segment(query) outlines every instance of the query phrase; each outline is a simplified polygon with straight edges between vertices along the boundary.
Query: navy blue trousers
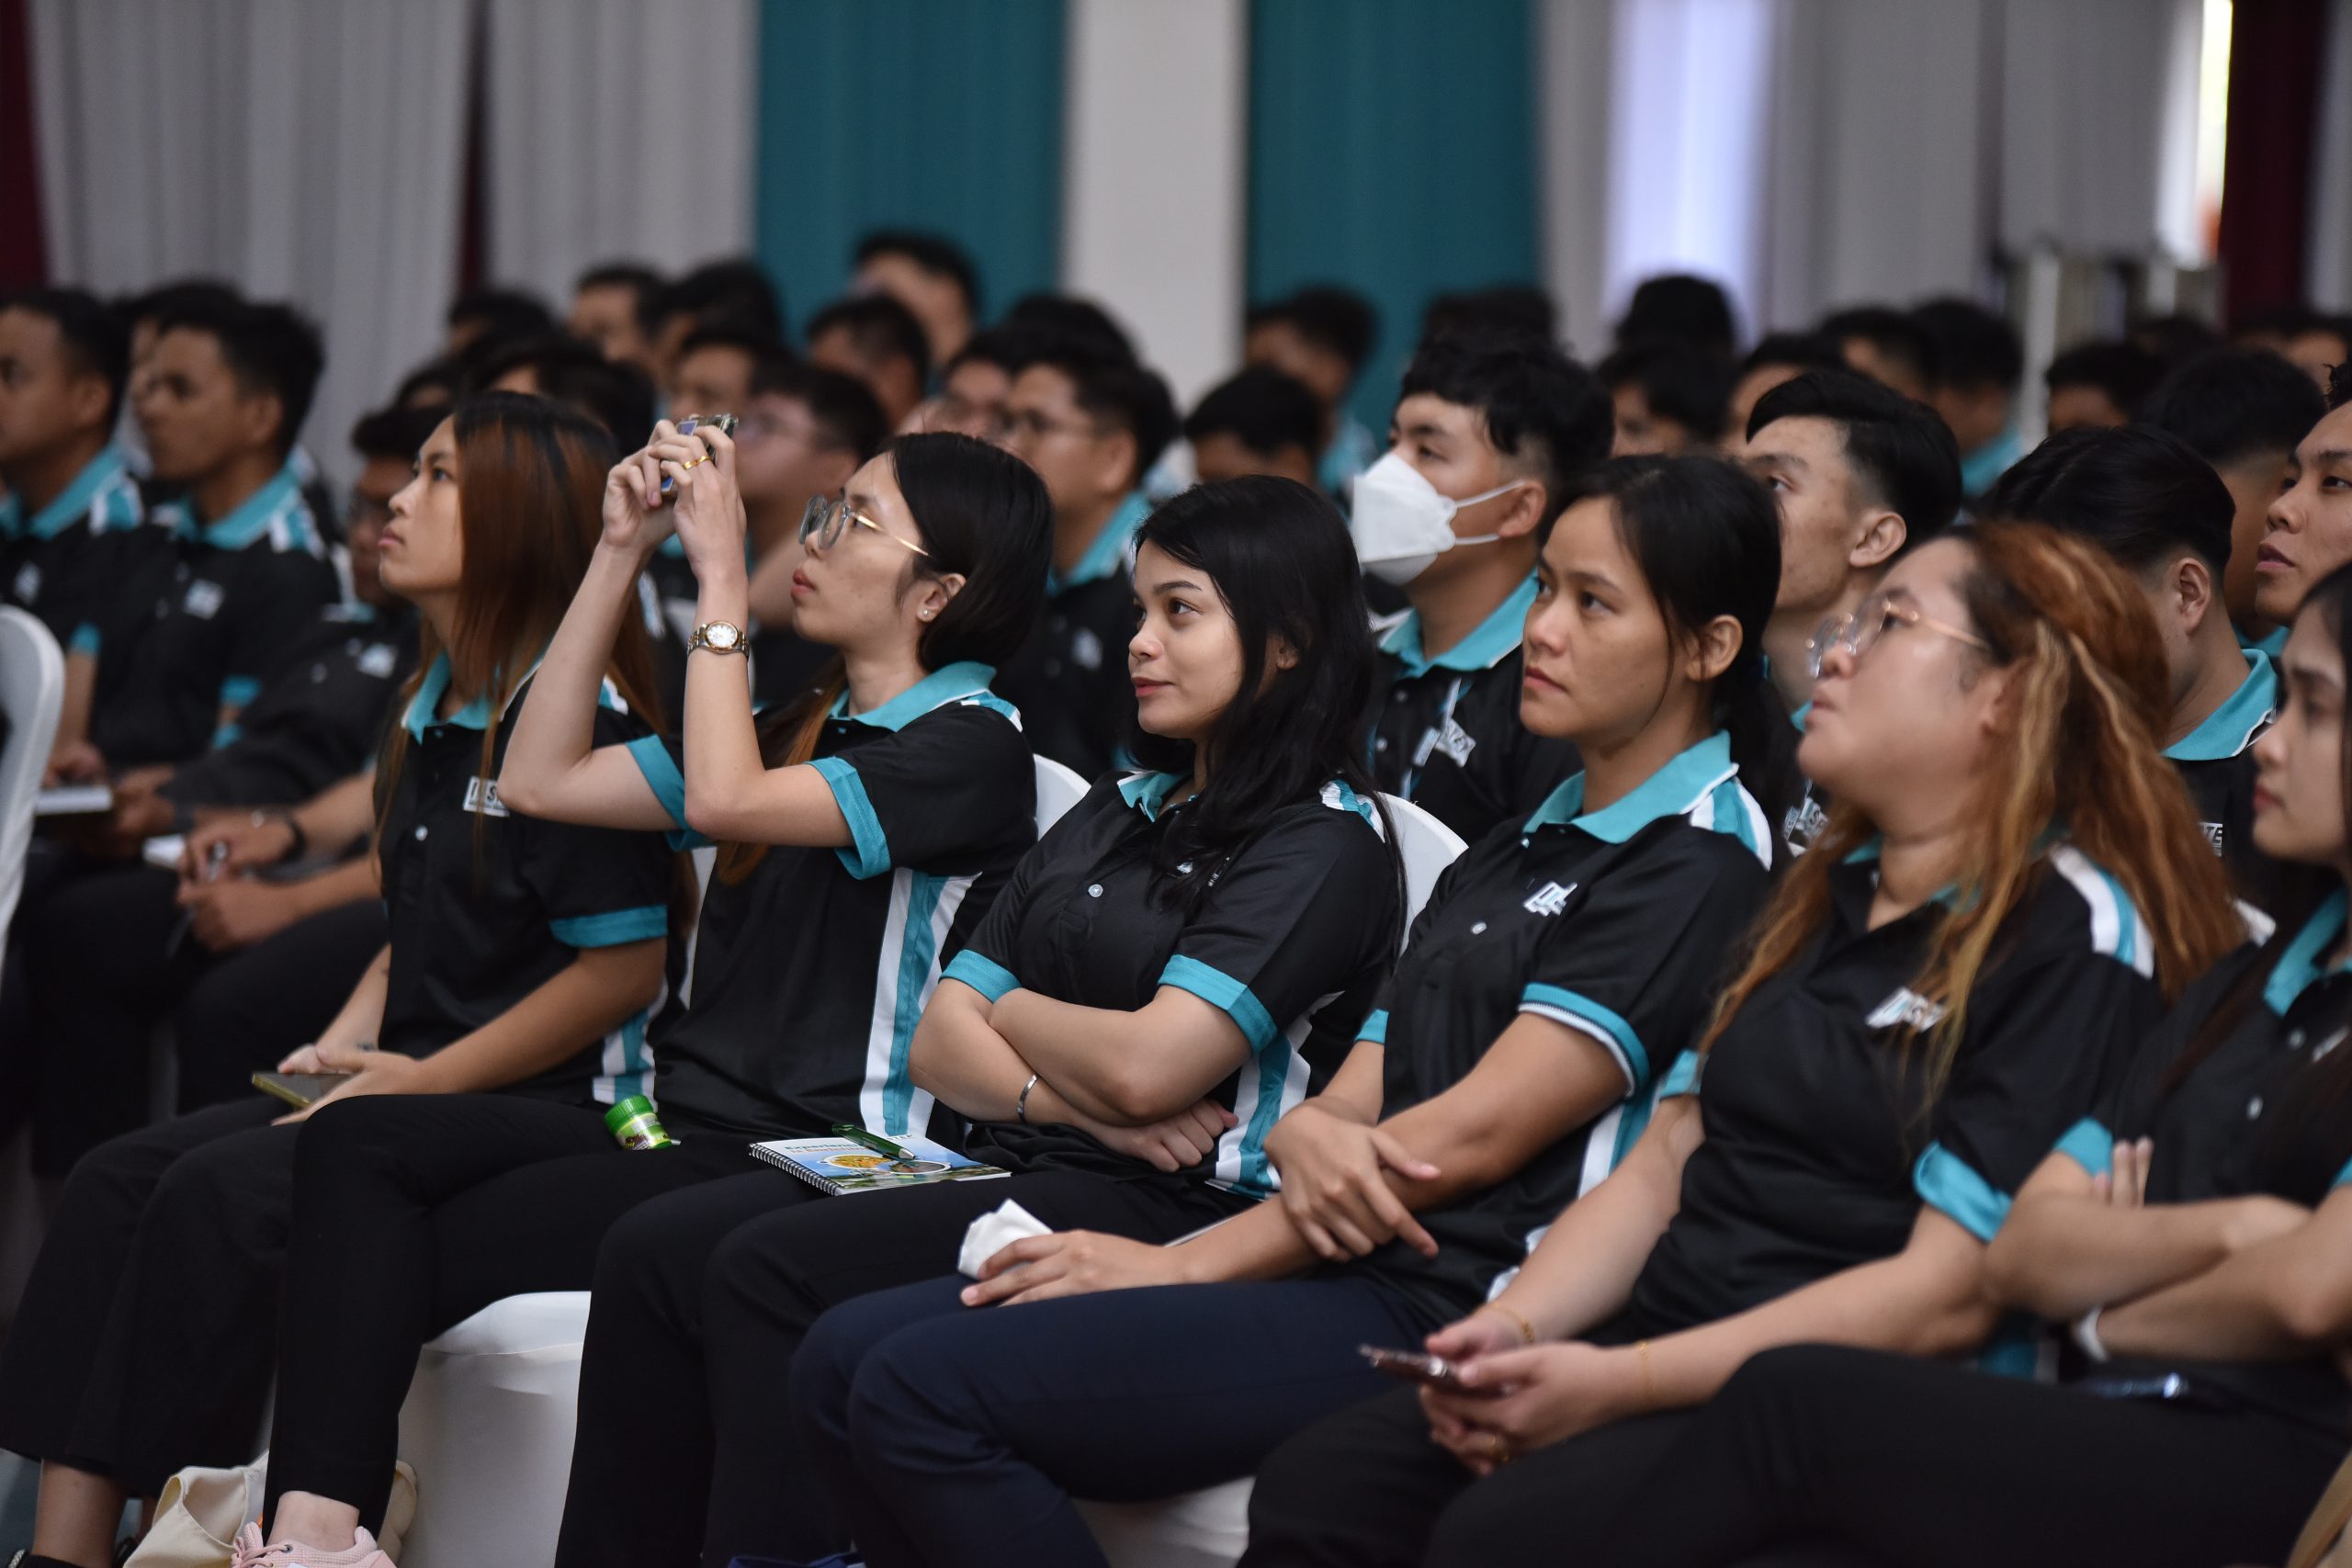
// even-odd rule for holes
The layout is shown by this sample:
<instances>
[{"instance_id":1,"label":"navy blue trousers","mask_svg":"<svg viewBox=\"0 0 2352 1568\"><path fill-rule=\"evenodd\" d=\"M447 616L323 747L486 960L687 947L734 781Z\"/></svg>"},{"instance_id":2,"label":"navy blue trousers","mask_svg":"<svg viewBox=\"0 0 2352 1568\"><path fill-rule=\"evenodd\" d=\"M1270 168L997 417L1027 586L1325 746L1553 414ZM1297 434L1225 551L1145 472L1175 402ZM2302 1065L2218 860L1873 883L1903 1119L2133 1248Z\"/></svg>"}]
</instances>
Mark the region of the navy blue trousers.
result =
<instances>
[{"instance_id":1,"label":"navy blue trousers","mask_svg":"<svg viewBox=\"0 0 2352 1568\"><path fill-rule=\"evenodd\" d=\"M1365 1280L1343 1278L1125 1290L978 1310L959 1304L960 1277L884 1292L833 1308L818 1320L793 1363L792 1418L871 1568L1026 1568L1104 1562L1070 1498L1124 1502L1168 1496L1249 1475L1277 1444L1323 1416L1393 1386L1357 1355L1361 1343L1415 1348L1434 1325L1397 1295Z\"/></svg>"}]
</instances>

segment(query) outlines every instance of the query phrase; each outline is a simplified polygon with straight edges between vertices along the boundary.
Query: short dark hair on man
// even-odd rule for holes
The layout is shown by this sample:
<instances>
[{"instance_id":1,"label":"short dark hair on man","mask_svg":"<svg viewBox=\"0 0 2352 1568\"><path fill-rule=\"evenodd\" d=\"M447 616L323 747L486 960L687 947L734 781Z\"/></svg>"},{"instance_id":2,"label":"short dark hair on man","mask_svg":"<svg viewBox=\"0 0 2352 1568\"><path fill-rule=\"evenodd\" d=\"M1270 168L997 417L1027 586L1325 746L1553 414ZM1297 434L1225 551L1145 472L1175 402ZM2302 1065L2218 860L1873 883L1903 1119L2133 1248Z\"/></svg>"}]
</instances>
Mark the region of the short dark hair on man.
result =
<instances>
[{"instance_id":1,"label":"short dark hair on man","mask_svg":"<svg viewBox=\"0 0 2352 1568\"><path fill-rule=\"evenodd\" d=\"M157 318L158 333L183 330L204 333L216 341L222 357L243 393L274 395L280 400L283 418L272 444L281 458L291 450L308 416L325 359L317 327L291 307L283 303L192 299Z\"/></svg>"},{"instance_id":2,"label":"short dark hair on man","mask_svg":"<svg viewBox=\"0 0 2352 1568\"><path fill-rule=\"evenodd\" d=\"M1638 387L1651 412L1682 426L1701 441L1712 443L1722 438L1735 378L1726 361L1690 340L1668 338L1641 341L1618 348L1601 361L1595 373L1611 393L1627 385Z\"/></svg>"},{"instance_id":3,"label":"short dark hair on man","mask_svg":"<svg viewBox=\"0 0 2352 1568\"><path fill-rule=\"evenodd\" d=\"M187 278L169 281L144 291L125 296L115 304L127 326L159 320L186 307L233 303L243 299L242 291L223 281L210 278Z\"/></svg>"},{"instance_id":4,"label":"short dark hair on man","mask_svg":"<svg viewBox=\"0 0 2352 1568\"><path fill-rule=\"evenodd\" d=\"M350 432L350 445L364 461L390 460L406 464L413 462L426 438L446 415L440 410L405 407L396 403L362 414Z\"/></svg>"},{"instance_id":5,"label":"short dark hair on man","mask_svg":"<svg viewBox=\"0 0 2352 1568\"><path fill-rule=\"evenodd\" d=\"M1071 380L1075 403L1090 416L1130 434L1136 446L1136 458L1131 482L1139 484L1173 441L1179 427L1178 414L1166 382L1157 373L1130 360L1084 342L1066 341L1042 351L1030 366L1050 367Z\"/></svg>"},{"instance_id":6,"label":"short dark hair on man","mask_svg":"<svg viewBox=\"0 0 2352 1568\"><path fill-rule=\"evenodd\" d=\"M479 324L484 338L503 341L545 334L554 330L554 317L546 303L535 294L510 288L484 287L461 292L449 305L445 321L451 329L469 324Z\"/></svg>"},{"instance_id":7,"label":"short dark hair on man","mask_svg":"<svg viewBox=\"0 0 2352 1568\"><path fill-rule=\"evenodd\" d=\"M1369 357L1377 336L1377 314L1369 300L1360 293L1334 284L1305 286L1282 298L1252 307L1247 314L1246 328L1279 323L1289 327L1310 343L1345 360L1351 376L1360 372Z\"/></svg>"},{"instance_id":8,"label":"short dark hair on man","mask_svg":"<svg viewBox=\"0 0 2352 1568\"><path fill-rule=\"evenodd\" d=\"M724 316L702 321L680 342L678 358L707 347L737 348L752 355L755 360L774 357L791 358L790 352L776 340L761 332L755 322Z\"/></svg>"},{"instance_id":9,"label":"short dark hair on man","mask_svg":"<svg viewBox=\"0 0 2352 1568\"><path fill-rule=\"evenodd\" d=\"M393 402L396 406L447 410L467 392L469 383L465 368L453 359L435 357L414 367L404 376L394 393Z\"/></svg>"},{"instance_id":10,"label":"short dark hair on man","mask_svg":"<svg viewBox=\"0 0 2352 1568\"><path fill-rule=\"evenodd\" d=\"M1957 443L1946 423L1925 404L1903 395L1869 378L1849 370L1808 371L1764 394L1752 412L1746 434L1751 442L1775 420L1815 417L1838 426L1849 467L1870 497L1901 515L1906 527L1903 554L1937 535L1953 520L1962 498Z\"/></svg>"},{"instance_id":11,"label":"short dark hair on man","mask_svg":"<svg viewBox=\"0 0 2352 1568\"><path fill-rule=\"evenodd\" d=\"M2164 367L2152 354L2128 340L2095 340L2075 345L2054 357L2044 373L2045 388L2053 393L2066 387L2086 386L2098 389L2127 420L2133 419L2163 375Z\"/></svg>"},{"instance_id":12,"label":"short dark hair on man","mask_svg":"<svg viewBox=\"0 0 2352 1568\"><path fill-rule=\"evenodd\" d=\"M2014 391L2022 377L2024 365L2022 343L2015 328L2002 316L1971 300L1949 296L1926 301L1914 309L1912 317L1928 333L1935 345L1934 384L1967 389L1993 387Z\"/></svg>"},{"instance_id":13,"label":"short dark hair on man","mask_svg":"<svg viewBox=\"0 0 2352 1568\"><path fill-rule=\"evenodd\" d=\"M980 305L978 271L968 253L953 241L939 233L887 228L868 232L857 244L853 264L860 267L878 255L894 255L905 258L925 273L950 280L958 290L967 312L977 316Z\"/></svg>"},{"instance_id":14,"label":"short dark hair on man","mask_svg":"<svg viewBox=\"0 0 2352 1568\"><path fill-rule=\"evenodd\" d=\"M2182 364L2163 379L2142 405L2137 419L2181 438L2209 464L2224 467L2258 457L2288 455L2327 411L2326 401L2307 373L2271 350L2239 345L2217 347Z\"/></svg>"},{"instance_id":15,"label":"short dark hair on man","mask_svg":"<svg viewBox=\"0 0 2352 1568\"><path fill-rule=\"evenodd\" d=\"M2124 334L2152 355L2168 370L2222 344L2222 335L2211 322L2187 313L2177 313L2136 319Z\"/></svg>"},{"instance_id":16,"label":"short dark hair on man","mask_svg":"<svg viewBox=\"0 0 2352 1568\"><path fill-rule=\"evenodd\" d=\"M1571 480L1609 457L1615 429L1611 399L1592 372L1572 359L1551 339L1525 333L1472 333L1440 336L1423 344L1404 372L1399 396L1424 394L1478 412L1488 441L1501 454L1532 467L1546 487L1546 523L1565 505Z\"/></svg>"},{"instance_id":17,"label":"short dark hair on man","mask_svg":"<svg viewBox=\"0 0 2352 1568\"><path fill-rule=\"evenodd\" d=\"M782 341L785 316L780 293L757 261L742 256L712 261L694 268L667 286L658 295L650 315L640 310L640 322L650 331L657 331L671 316L690 314L699 324L719 317L740 321L769 338Z\"/></svg>"},{"instance_id":18,"label":"short dark hair on man","mask_svg":"<svg viewBox=\"0 0 2352 1568\"><path fill-rule=\"evenodd\" d=\"M16 309L46 318L55 326L70 364L78 373L97 376L105 382L108 392L105 426L110 431L119 416L129 373L129 333L127 321L119 312L85 290L68 288L35 288L0 299L0 309Z\"/></svg>"},{"instance_id":19,"label":"short dark hair on man","mask_svg":"<svg viewBox=\"0 0 2352 1568\"><path fill-rule=\"evenodd\" d=\"M597 264L582 271L574 282L574 293L596 288L626 288L639 299L664 287L663 279L658 272L644 264L628 261L613 261Z\"/></svg>"},{"instance_id":20,"label":"short dark hair on man","mask_svg":"<svg viewBox=\"0 0 2352 1568\"><path fill-rule=\"evenodd\" d=\"M2329 385L2324 397L2329 412L2352 403L2352 362L2335 365L2331 370Z\"/></svg>"},{"instance_id":21,"label":"short dark hair on man","mask_svg":"<svg viewBox=\"0 0 2352 1568\"><path fill-rule=\"evenodd\" d=\"M879 293L839 299L820 310L808 323L806 337L810 345L828 332L845 332L860 354L869 357L899 357L911 362L919 383L928 382L931 369L929 339L919 319L903 303L888 295Z\"/></svg>"},{"instance_id":22,"label":"short dark hair on man","mask_svg":"<svg viewBox=\"0 0 2352 1568\"><path fill-rule=\"evenodd\" d=\"M778 395L803 402L823 440L853 451L862 463L880 450L891 434L887 416L866 383L847 374L776 356L763 361L753 374L752 395Z\"/></svg>"},{"instance_id":23,"label":"short dark hair on man","mask_svg":"<svg viewBox=\"0 0 2352 1568\"><path fill-rule=\"evenodd\" d=\"M1925 386L1934 383L1939 370L1936 339L1911 315L1893 307L1880 304L1863 304L1836 310L1824 318L1817 331L1842 344L1849 338L1868 342L1881 357L1904 366Z\"/></svg>"},{"instance_id":24,"label":"short dark hair on man","mask_svg":"<svg viewBox=\"0 0 2352 1568\"><path fill-rule=\"evenodd\" d=\"M1741 377L1760 368L1784 367L1801 370L1818 369L1842 370L1848 367L1838 338L1826 332L1770 333L1762 338L1739 364Z\"/></svg>"},{"instance_id":25,"label":"short dark hair on man","mask_svg":"<svg viewBox=\"0 0 2352 1568\"><path fill-rule=\"evenodd\" d=\"M1003 370L1008 376L1015 375L1046 348L1047 338L1036 329L1015 324L990 327L974 333L941 369L944 376L968 363L989 364Z\"/></svg>"},{"instance_id":26,"label":"short dark hair on man","mask_svg":"<svg viewBox=\"0 0 2352 1568\"><path fill-rule=\"evenodd\" d=\"M1039 292L1023 297L1010 309L1002 324L1023 328L1071 345L1074 351L1114 355L1135 362L1137 358L1132 336L1107 310L1092 300L1064 294Z\"/></svg>"},{"instance_id":27,"label":"short dark hair on man","mask_svg":"<svg viewBox=\"0 0 2352 1568\"><path fill-rule=\"evenodd\" d=\"M537 380L539 394L580 411L605 427L618 451L633 451L646 442L654 423L656 397L651 380L635 366L605 359L591 344L562 334L551 334L510 344L483 364L472 385L484 389L512 372L527 367Z\"/></svg>"},{"instance_id":28,"label":"short dark hair on man","mask_svg":"<svg viewBox=\"0 0 2352 1568\"><path fill-rule=\"evenodd\" d=\"M1542 288L1524 285L1499 285L1479 289L1442 294L1431 299L1424 311L1420 344L1424 347L1442 337L1522 335L1551 343L1558 341L1557 307Z\"/></svg>"},{"instance_id":29,"label":"short dark hair on man","mask_svg":"<svg viewBox=\"0 0 2352 1568\"><path fill-rule=\"evenodd\" d=\"M1304 452L1311 463L1323 447L1326 415L1320 401L1304 383L1270 366L1247 367L1206 392L1182 423L1183 436L1196 444L1211 435L1229 434L1252 453L1268 457L1293 446Z\"/></svg>"},{"instance_id":30,"label":"short dark hair on man","mask_svg":"<svg viewBox=\"0 0 2352 1568\"><path fill-rule=\"evenodd\" d=\"M1687 274L1668 274L1646 278L1636 287L1624 314L1614 329L1614 341L1621 346L1650 340L1671 339L1687 343L1726 362L1733 358L1737 336L1734 312L1726 290L1711 279Z\"/></svg>"},{"instance_id":31,"label":"short dark hair on man","mask_svg":"<svg viewBox=\"0 0 2352 1568\"><path fill-rule=\"evenodd\" d=\"M2234 502L2211 466L2186 442L2159 429L2139 426L2073 429L2051 437L2007 471L1982 504L1984 516L2042 524L2094 540L2131 570L2144 570L2188 548L2219 574L2230 560Z\"/></svg>"}]
</instances>

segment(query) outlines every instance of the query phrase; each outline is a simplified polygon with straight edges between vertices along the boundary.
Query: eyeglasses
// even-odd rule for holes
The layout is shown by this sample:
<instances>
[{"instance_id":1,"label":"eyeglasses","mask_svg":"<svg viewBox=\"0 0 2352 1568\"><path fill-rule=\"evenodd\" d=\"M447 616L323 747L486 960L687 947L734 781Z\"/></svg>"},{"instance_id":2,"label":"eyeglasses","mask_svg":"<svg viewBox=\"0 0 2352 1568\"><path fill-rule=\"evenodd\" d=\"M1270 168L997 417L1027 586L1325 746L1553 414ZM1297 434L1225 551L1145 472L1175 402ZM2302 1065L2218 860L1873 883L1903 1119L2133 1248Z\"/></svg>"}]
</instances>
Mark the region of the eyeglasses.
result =
<instances>
[{"instance_id":1,"label":"eyeglasses","mask_svg":"<svg viewBox=\"0 0 2352 1568\"><path fill-rule=\"evenodd\" d=\"M1808 670L1813 679L1820 680L1826 660L1834 650L1843 648L1850 662L1859 662L1890 628L1896 625L1928 629L1946 637L1970 645L1990 656L1996 654L1992 645L1974 633L1928 615L1913 606L1883 594L1866 602L1856 611L1825 618L1808 643Z\"/></svg>"},{"instance_id":2,"label":"eyeglasses","mask_svg":"<svg viewBox=\"0 0 2352 1568\"><path fill-rule=\"evenodd\" d=\"M820 496L811 498L805 511L797 536L805 547L812 543L829 552L841 539L846 528L852 525L868 531L928 559L932 553L927 548L892 535L878 524L851 508L845 500L831 501Z\"/></svg>"},{"instance_id":3,"label":"eyeglasses","mask_svg":"<svg viewBox=\"0 0 2352 1568\"><path fill-rule=\"evenodd\" d=\"M354 492L347 501L345 518L347 526L387 524L392 516L390 502Z\"/></svg>"}]
</instances>

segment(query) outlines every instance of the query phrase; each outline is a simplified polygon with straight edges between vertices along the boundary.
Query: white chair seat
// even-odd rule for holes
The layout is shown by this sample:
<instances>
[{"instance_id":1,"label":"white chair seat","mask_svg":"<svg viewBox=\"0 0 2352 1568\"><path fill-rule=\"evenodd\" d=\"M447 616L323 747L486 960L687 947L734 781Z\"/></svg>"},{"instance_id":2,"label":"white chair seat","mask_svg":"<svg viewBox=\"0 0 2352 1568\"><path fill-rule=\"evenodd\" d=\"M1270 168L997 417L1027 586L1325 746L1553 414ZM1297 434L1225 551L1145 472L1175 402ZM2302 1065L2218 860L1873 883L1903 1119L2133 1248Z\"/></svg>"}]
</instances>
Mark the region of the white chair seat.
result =
<instances>
[{"instance_id":1,"label":"white chair seat","mask_svg":"<svg viewBox=\"0 0 2352 1568\"><path fill-rule=\"evenodd\" d=\"M1114 1568L1230 1568L1243 1551L1248 1540L1248 1506L1253 1483L1246 1478L1207 1489L1149 1503L1116 1504L1089 1501L1078 1504L1079 1509Z\"/></svg>"}]
</instances>

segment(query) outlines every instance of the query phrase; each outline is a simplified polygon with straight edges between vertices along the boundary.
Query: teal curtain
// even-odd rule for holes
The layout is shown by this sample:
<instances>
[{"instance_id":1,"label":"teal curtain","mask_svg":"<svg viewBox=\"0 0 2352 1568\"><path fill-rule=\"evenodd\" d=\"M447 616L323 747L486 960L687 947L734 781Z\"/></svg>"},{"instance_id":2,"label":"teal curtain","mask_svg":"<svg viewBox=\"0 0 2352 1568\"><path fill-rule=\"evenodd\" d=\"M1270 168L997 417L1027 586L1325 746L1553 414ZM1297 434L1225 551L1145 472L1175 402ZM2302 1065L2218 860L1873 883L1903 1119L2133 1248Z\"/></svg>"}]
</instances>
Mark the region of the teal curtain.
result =
<instances>
[{"instance_id":1,"label":"teal curtain","mask_svg":"<svg viewBox=\"0 0 2352 1568\"><path fill-rule=\"evenodd\" d=\"M1352 400L1357 417L1382 434L1427 300L1437 292L1539 279L1534 16L1526 0L1252 0L1251 21L1248 288L1255 302L1310 282L1339 282L1365 293L1381 313L1381 336Z\"/></svg>"},{"instance_id":2,"label":"teal curtain","mask_svg":"<svg viewBox=\"0 0 2352 1568\"><path fill-rule=\"evenodd\" d=\"M780 282L796 325L841 292L858 237L875 227L905 227L941 232L972 254L980 272L983 313L993 313L1028 291L1053 287L1057 269L1063 95L1064 0L764 0L760 16L755 223L759 257Z\"/></svg>"}]
</instances>

